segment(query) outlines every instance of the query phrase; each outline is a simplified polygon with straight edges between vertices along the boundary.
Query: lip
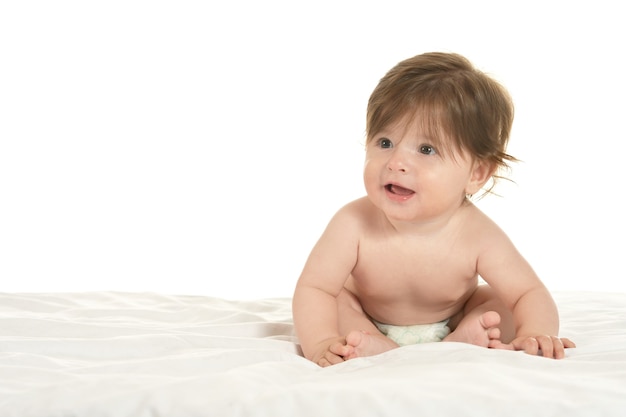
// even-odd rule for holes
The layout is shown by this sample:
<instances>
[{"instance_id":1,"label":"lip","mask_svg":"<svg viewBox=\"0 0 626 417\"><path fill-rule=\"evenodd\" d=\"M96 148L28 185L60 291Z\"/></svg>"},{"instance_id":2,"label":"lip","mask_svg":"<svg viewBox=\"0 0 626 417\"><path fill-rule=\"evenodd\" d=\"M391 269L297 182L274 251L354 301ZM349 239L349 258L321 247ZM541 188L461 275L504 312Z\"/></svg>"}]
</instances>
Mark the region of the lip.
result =
<instances>
[{"instance_id":1,"label":"lip","mask_svg":"<svg viewBox=\"0 0 626 417\"><path fill-rule=\"evenodd\" d=\"M385 194L390 200L398 202L403 202L408 200L412 198L416 193L412 190L395 183L389 183L384 185Z\"/></svg>"}]
</instances>

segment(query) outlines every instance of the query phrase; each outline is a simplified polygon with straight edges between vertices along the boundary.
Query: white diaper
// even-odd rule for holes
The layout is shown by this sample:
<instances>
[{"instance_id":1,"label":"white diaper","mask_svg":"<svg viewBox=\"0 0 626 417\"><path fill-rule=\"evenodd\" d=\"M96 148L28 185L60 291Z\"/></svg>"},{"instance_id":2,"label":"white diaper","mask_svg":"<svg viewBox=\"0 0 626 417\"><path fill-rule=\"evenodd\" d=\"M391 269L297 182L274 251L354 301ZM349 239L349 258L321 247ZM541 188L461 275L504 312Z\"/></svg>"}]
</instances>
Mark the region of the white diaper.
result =
<instances>
[{"instance_id":1,"label":"white diaper","mask_svg":"<svg viewBox=\"0 0 626 417\"><path fill-rule=\"evenodd\" d=\"M403 326L397 326L380 323L374 320L373 322L381 332L400 346L432 342L440 342L450 333L450 329L447 325L448 321L447 319L443 321L431 324L427 324Z\"/></svg>"}]
</instances>

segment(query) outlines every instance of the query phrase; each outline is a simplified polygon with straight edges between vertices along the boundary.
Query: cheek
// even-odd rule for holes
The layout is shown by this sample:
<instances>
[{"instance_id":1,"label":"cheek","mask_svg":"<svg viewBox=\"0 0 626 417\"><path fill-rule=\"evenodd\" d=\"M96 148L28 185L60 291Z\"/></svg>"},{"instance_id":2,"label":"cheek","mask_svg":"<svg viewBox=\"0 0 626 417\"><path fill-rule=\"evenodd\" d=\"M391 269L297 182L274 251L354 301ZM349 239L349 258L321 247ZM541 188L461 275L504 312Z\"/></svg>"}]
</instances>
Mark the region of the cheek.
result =
<instances>
[{"instance_id":1,"label":"cheek","mask_svg":"<svg viewBox=\"0 0 626 417\"><path fill-rule=\"evenodd\" d=\"M363 179L366 185L371 181L372 175L372 167L370 163L366 160L363 169Z\"/></svg>"},{"instance_id":2,"label":"cheek","mask_svg":"<svg viewBox=\"0 0 626 417\"><path fill-rule=\"evenodd\" d=\"M373 190L379 185L380 179L380 174L379 170L376 166L376 164L369 160L366 160L364 164L363 173L363 179L366 190L369 192Z\"/></svg>"},{"instance_id":3,"label":"cheek","mask_svg":"<svg viewBox=\"0 0 626 417\"><path fill-rule=\"evenodd\" d=\"M374 164L373 164L371 159L367 158L366 158L364 162L363 169L363 173L364 177L367 177L371 175L374 170Z\"/></svg>"}]
</instances>

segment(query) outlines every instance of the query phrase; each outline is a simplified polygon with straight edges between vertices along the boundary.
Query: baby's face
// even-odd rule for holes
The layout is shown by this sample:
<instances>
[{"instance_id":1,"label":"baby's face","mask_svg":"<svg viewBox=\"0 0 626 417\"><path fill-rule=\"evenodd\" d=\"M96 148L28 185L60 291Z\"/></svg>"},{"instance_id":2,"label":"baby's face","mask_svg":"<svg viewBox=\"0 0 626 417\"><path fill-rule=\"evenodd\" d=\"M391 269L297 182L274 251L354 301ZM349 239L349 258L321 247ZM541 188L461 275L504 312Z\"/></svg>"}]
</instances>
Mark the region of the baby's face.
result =
<instances>
[{"instance_id":1,"label":"baby's face","mask_svg":"<svg viewBox=\"0 0 626 417\"><path fill-rule=\"evenodd\" d=\"M424 134L417 120L407 122L403 120L385 129L371 138L367 146L364 173L364 182L368 196L375 205L386 213L389 218L404 221L428 221L447 214L457 209L467 194L471 192L474 168L473 159L465 152L456 151L454 146L448 146L443 142L446 149L437 149L443 145L434 141Z\"/></svg>"}]
</instances>

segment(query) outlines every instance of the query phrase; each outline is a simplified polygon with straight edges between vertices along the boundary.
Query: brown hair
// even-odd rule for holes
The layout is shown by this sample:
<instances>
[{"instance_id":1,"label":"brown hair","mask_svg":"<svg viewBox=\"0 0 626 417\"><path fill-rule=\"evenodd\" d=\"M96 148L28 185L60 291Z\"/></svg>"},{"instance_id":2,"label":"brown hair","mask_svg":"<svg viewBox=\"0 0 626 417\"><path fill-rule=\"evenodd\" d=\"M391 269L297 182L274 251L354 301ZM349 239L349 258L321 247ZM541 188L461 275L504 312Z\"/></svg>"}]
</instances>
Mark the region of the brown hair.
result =
<instances>
[{"instance_id":1,"label":"brown hair","mask_svg":"<svg viewBox=\"0 0 626 417\"><path fill-rule=\"evenodd\" d=\"M366 124L367 144L384 129L406 117L418 117L426 134L430 137L434 145L448 151L454 148L469 152L474 158L488 162L494 167L494 172L508 167L507 161L518 161L506 152L514 114L513 103L506 89L496 81L474 67L471 62L461 55L452 53L431 52L415 56L399 63L382 78L371 95L368 103ZM450 138L453 143L446 143L442 138ZM494 181L501 176L494 175Z\"/></svg>"}]
</instances>

